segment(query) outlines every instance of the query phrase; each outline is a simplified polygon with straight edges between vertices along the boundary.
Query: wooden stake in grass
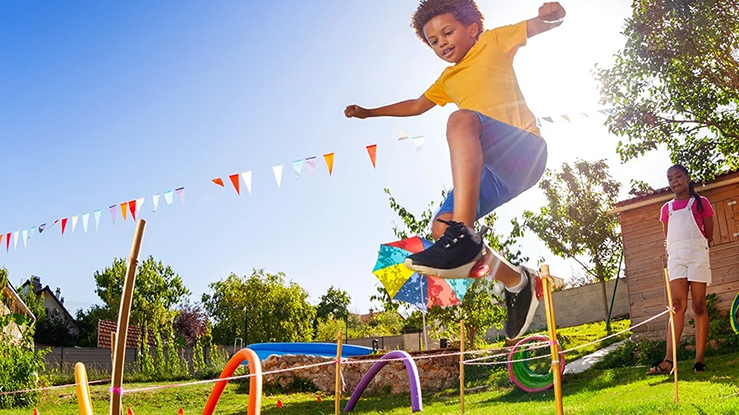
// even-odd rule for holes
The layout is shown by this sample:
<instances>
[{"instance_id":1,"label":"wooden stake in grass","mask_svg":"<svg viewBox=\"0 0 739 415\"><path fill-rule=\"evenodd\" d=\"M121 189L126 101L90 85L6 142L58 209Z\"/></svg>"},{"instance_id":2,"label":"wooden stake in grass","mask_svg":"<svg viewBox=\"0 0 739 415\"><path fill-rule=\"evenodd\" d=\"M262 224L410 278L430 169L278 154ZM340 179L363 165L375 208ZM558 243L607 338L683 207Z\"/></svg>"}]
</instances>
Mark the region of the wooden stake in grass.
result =
<instances>
[{"instance_id":1,"label":"wooden stake in grass","mask_svg":"<svg viewBox=\"0 0 739 415\"><path fill-rule=\"evenodd\" d=\"M550 274L548 265L544 264L541 267L541 274L543 293L545 305L546 317L549 335L551 358L552 359L551 368L553 374L556 415L563 415L563 407L562 384L561 364L557 339L556 328L556 321L553 307L552 296L552 288L553 278Z\"/></svg>"},{"instance_id":2,"label":"wooden stake in grass","mask_svg":"<svg viewBox=\"0 0 739 415\"><path fill-rule=\"evenodd\" d=\"M465 414L465 403L464 394L465 390L464 373L464 361L465 339L465 335L464 320L460 320L460 358L459 362L460 368L460 396L461 414Z\"/></svg>"},{"instance_id":3,"label":"wooden stake in grass","mask_svg":"<svg viewBox=\"0 0 739 415\"><path fill-rule=\"evenodd\" d=\"M666 286L668 300L668 304L670 312L670 318L669 322L672 342L672 355L673 361L674 383L674 402L679 404L678 387L678 373L677 350L678 346L675 329L674 318L675 311L674 311L669 277L667 268L664 268L664 275Z\"/></svg>"},{"instance_id":4,"label":"wooden stake in grass","mask_svg":"<svg viewBox=\"0 0 739 415\"><path fill-rule=\"evenodd\" d=\"M343 336L342 331L339 331L337 338L337 352L336 356L335 383L335 415L340 415L341 384L341 362L342 350Z\"/></svg>"},{"instance_id":5,"label":"wooden stake in grass","mask_svg":"<svg viewBox=\"0 0 739 415\"><path fill-rule=\"evenodd\" d=\"M122 415L121 399L125 352L130 313L134 291L137 266L146 223L143 219L139 219L136 227L133 241L128 261L128 265L124 282L118 317L117 332L114 352L113 356L112 379L110 393L110 415Z\"/></svg>"}]
</instances>

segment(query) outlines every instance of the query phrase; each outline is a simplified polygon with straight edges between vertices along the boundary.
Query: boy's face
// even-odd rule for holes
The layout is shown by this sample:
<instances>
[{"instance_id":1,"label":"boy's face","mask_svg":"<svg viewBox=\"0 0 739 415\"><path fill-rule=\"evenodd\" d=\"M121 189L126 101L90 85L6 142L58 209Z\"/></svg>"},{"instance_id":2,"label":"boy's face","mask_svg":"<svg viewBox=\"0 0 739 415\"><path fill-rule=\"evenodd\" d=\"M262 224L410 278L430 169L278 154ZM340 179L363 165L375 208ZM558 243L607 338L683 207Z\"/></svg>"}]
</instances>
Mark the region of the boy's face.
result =
<instances>
[{"instance_id":1,"label":"boy's face","mask_svg":"<svg viewBox=\"0 0 739 415\"><path fill-rule=\"evenodd\" d=\"M442 59L451 63L457 63L462 60L470 49L476 42L479 29L478 23L473 23L467 27L448 13L436 16L430 20L424 25L423 30L424 35L427 41L436 54Z\"/></svg>"}]
</instances>

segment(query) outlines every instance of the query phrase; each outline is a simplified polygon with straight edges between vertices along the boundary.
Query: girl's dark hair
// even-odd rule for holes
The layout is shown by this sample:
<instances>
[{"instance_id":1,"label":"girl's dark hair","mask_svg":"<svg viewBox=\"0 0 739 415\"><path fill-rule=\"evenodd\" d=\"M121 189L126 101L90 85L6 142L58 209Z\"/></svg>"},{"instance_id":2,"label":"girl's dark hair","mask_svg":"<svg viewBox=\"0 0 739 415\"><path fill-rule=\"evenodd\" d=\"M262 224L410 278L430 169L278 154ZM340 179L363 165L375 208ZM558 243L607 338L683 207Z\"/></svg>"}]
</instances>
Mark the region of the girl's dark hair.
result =
<instances>
[{"instance_id":1,"label":"girl's dark hair","mask_svg":"<svg viewBox=\"0 0 739 415\"><path fill-rule=\"evenodd\" d=\"M418 38L428 45L428 42L423 33L423 27L432 19L437 16L448 13L453 15L454 18L466 27L476 22L479 26L478 37L483 30L483 21L484 17L477 5L473 0L422 0L412 17L412 21L411 25L415 31Z\"/></svg>"},{"instance_id":2,"label":"girl's dark hair","mask_svg":"<svg viewBox=\"0 0 739 415\"><path fill-rule=\"evenodd\" d=\"M688 186L689 184L689 192L692 197L695 198L697 204L697 208L700 213L703 214L703 208L701 198L696 192L694 188L694 181L690 180ZM680 164L676 164L672 166L667 170L675 168L681 170L686 176L691 177L687 169L687 168Z\"/></svg>"}]
</instances>

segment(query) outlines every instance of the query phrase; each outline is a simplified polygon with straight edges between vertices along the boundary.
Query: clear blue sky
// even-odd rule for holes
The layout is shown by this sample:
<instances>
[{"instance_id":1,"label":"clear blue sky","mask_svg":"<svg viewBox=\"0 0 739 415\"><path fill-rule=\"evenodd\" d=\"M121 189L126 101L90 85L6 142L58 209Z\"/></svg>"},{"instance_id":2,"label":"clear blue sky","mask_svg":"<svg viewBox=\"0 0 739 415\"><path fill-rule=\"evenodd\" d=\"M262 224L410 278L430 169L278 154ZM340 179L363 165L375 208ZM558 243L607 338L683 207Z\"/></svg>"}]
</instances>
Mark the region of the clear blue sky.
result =
<instances>
[{"instance_id":1,"label":"clear blue sky","mask_svg":"<svg viewBox=\"0 0 739 415\"><path fill-rule=\"evenodd\" d=\"M208 284L233 273L250 274L252 267L283 273L308 290L314 302L332 284L351 293L354 311L367 312L376 281L371 273L379 244L394 240L390 227L395 218L381 189L389 186L400 203L417 213L452 183L443 127L452 105L409 119L346 120L341 113L347 104L374 106L419 96L443 70L445 64L415 37L408 24L417 0L381 0L366 2L284 0L280 1L39 2L7 1L0 3L0 159L2 163L0 232L7 233L102 208L100 231L83 233L81 222L75 233L61 236L59 225L8 252L0 250L0 266L7 267L14 285L34 274L53 289L60 286L71 311L97 302L93 273L128 253L134 228L132 221L111 223L107 206L146 196L141 216L148 220L142 256L151 255L174 267L198 301ZM515 65L524 94L537 117L600 109L590 70L597 61L608 66L612 54L625 43L619 33L631 1L596 2L580 0L563 3L569 14L564 26L533 39L519 52ZM621 166L614 152L616 140L601 126L602 118L574 117L572 125L561 119L542 131L550 145L550 169L576 158L610 158L614 176L626 183L635 177L661 187L668 161L663 151ZM541 1L479 1L489 28L534 17ZM535 188L499 210L503 233L522 209L538 209L544 199ZM526 236L524 249L533 259L544 255L556 275L571 275L571 263L553 258L534 236ZM158 213L152 213L151 195L185 185L187 205L167 207L162 199ZM238 197L228 183L227 175L253 170L253 194ZM292 160L318 155L316 175L294 178ZM396 124L411 136L425 135L425 145L418 155L410 141L397 142ZM329 178L321 154L336 152L334 175ZM373 170L364 146L378 143L377 170ZM271 166L285 164L281 189L276 186ZM228 187L220 189L209 180L222 176Z\"/></svg>"}]
</instances>

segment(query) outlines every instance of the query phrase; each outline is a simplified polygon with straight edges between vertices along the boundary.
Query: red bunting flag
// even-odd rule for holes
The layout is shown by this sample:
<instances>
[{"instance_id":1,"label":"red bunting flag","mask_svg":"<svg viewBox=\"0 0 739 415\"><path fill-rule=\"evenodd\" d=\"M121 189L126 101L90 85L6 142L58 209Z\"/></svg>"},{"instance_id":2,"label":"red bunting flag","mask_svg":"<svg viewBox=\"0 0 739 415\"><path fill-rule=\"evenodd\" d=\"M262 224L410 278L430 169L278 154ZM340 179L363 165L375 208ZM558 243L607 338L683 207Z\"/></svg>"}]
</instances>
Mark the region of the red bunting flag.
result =
<instances>
[{"instance_id":1,"label":"red bunting flag","mask_svg":"<svg viewBox=\"0 0 739 415\"><path fill-rule=\"evenodd\" d=\"M222 187L225 187L222 178L219 177L219 178L212 179L212 182Z\"/></svg>"},{"instance_id":2,"label":"red bunting flag","mask_svg":"<svg viewBox=\"0 0 739 415\"><path fill-rule=\"evenodd\" d=\"M377 144L372 144L374 145L369 145L366 147L374 169L375 167L376 169L376 156Z\"/></svg>"},{"instance_id":3,"label":"red bunting flag","mask_svg":"<svg viewBox=\"0 0 739 415\"><path fill-rule=\"evenodd\" d=\"M240 195L240 178L239 174L233 174L229 176L229 177L238 195Z\"/></svg>"},{"instance_id":4,"label":"red bunting flag","mask_svg":"<svg viewBox=\"0 0 739 415\"><path fill-rule=\"evenodd\" d=\"M64 235L64 231L65 232L68 219L67 218L63 218L61 224L61 234Z\"/></svg>"},{"instance_id":5,"label":"red bunting flag","mask_svg":"<svg viewBox=\"0 0 739 415\"><path fill-rule=\"evenodd\" d=\"M136 200L132 200L128 202L128 207L131 213L131 216L134 221L136 220L136 204L137 204Z\"/></svg>"},{"instance_id":6,"label":"red bunting flag","mask_svg":"<svg viewBox=\"0 0 739 415\"><path fill-rule=\"evenodd\" d=\"M6 238L6 252L10 251L9 250L9 247L11 239L11 233L7 233Z\"/></svg>"},{"instance_id":7,"label":"red bunting flag","mask_svg":"<svg viewBox=\"0 0 739 415\"><path fill-rule=\"evenodd\" d=\"M127 409L127 415L135 415L133 411L129 406Z\"/></svg>"}]
</instances>

